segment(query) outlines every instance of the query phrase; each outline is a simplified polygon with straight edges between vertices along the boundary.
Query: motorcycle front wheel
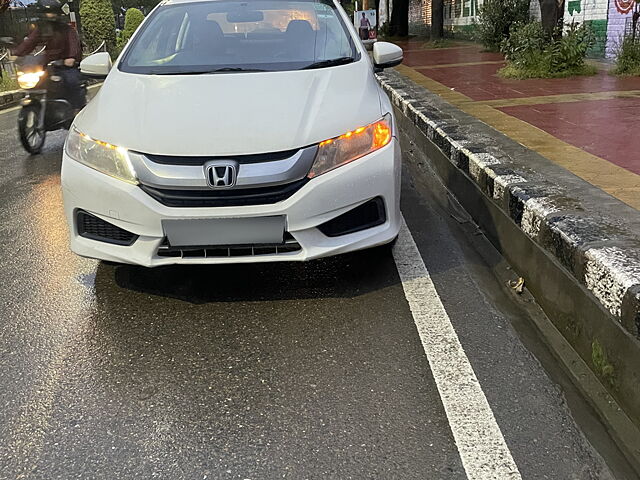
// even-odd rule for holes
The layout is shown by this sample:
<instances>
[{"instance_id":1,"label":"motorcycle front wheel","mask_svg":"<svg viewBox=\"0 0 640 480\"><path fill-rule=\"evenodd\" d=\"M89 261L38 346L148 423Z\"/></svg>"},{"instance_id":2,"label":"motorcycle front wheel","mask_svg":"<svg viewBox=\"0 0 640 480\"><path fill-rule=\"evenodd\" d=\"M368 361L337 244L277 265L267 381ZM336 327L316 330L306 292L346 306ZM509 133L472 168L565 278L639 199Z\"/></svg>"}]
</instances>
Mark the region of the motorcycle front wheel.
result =
<instances>
[{"instance_id":1,"label":"motorcycle front wheel","mask_svg":"<svg viewBox=\"0 0 640 480\"><path fill-rule=\"evenodd\" d=\"M18 127L20 139L21 142L26 151L33 155L40 153L45 141L46 133L44 129L40 128L39 124L40 112L40 106L30 105L22 108L18 120Z\"/></svg>"}]
</instances>

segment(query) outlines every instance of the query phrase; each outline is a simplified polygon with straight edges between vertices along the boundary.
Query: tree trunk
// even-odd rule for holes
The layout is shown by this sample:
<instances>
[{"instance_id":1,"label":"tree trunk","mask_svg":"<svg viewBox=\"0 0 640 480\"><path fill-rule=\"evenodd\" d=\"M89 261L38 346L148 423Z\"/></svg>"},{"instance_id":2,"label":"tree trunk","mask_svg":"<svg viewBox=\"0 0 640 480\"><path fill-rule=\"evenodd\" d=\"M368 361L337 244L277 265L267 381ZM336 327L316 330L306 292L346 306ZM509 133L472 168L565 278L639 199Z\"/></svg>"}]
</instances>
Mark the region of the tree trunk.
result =
<instances>
[{"instance_id":1,"label":"tree trunk","mask_svg":"<svg viewBox=\"0 0 640 480\"><path fill-rule=\"evenodd\" d=\"M541 12L541 21L543 28L548 36L551 37L554 35L558 22L559 18L558 11L558 5L556 0L539 0Z\"/></svg>"},{"instance_id":2,"label":"tree trunk","mask_svg":"<svg viewBox=\"0 0 640 480\"><path fill-rule=\"evenodd\" d=\"M444 29L443 25L444 17L444 0L432 0L431 21L431 39L434 40L443 39L444 35Z\"/></svg>"},{"instance_id":3,"label":"tree trunk","mask_svg":"<svg viewBox=\"0 0 640 480\"><path fill-rule=\"evenodd\" d=\"M408 36L408 22L409 0L393 0L390 24L390 35L402 37Z\"/></svg>"}]
</instances>

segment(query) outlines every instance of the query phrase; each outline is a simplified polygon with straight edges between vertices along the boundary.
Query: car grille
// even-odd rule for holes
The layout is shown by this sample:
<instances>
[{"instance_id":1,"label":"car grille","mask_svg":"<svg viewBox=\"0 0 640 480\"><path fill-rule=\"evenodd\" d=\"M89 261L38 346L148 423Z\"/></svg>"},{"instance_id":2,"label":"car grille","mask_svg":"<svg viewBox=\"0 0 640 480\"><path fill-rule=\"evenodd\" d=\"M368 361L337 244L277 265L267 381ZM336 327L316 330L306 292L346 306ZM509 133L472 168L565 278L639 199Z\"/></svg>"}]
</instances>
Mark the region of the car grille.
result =
<instances>
[{"instance_id":1,"label":"car grille","mask_svg":"<svg viewBox=\"0 0 640 480\"><path fill-rule=\"evenodd\" d=\"M128 231L114 225L82 210L79 210L76 215L76 219L78 234L82 237L113 244L126 246L130 246L137 240L138 236Z\"/></svg>"},{"instance_id":2,"label":"car grille","mask_svg":"<svg viewBox=\"0 0 640 480\"><path fill-rule=\"evenodd\" d=\"M309 179L304 179L287 184L265 187L241 189L243 188L219 190L213 189L209 190L197 189L162 189L140 184L141 189L156 200L164 205L171 207L214 207L260 205L273 204L287 199L300 189Z\"/></svg>"},{"instance_id":3,"label":"car grille","mask_svg":"<svg viewBox=\"0 0 640 480\"><path fill-rule=\"evenodd\" d=\"M302 250L300 244L287 232L285 235L285 242L281 244L236 245L222 246L215 245L211 246L177 247L171 247L166 239L162 243L159 248L157 254L160 257L187 258L214 258L237 257L256 257L266 255L276 255L296 253Z\"/></svg>"},{"instance_id":4,"label":"car grille","mask_svg":"<svg viewBox=\"0 0 640 480\"><path fill-rule=\"evenodd\" d=\"M176 156L149 154L144 154L145 157L155 163L167 165L188 165L192 166L197 165L203 165L209 161L221 159L226 160L233 160L241 164L261 163L266 162L282 160L289 158L296 154L300 150L296 149L295 150L247 155L236 155L216 157L216 156L209 157L197 156Z\"/></svg>"}]
</instances>

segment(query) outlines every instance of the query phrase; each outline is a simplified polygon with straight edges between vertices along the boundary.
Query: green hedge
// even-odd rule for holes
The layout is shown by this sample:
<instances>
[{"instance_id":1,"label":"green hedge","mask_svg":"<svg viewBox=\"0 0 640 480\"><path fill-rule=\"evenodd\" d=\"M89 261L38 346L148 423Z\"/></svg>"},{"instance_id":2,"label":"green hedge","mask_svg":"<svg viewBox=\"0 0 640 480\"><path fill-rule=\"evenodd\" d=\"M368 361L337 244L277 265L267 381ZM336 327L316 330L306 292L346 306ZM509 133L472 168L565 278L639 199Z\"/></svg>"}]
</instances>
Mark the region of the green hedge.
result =
<instances>
[{"instance_id":1,"label":"green hedge","mask_svg":"<svg viewBox=\"0 0 640 480\"><path fill-rule=\"evenodd\" d=\"M596 73L596 68L585 63L585 58L589 49L594 44L594 36L589 26L584 24L579 25L574 23L564 32L559 31L554 37L548 37L539 21L514 26L509 37L502 42L501 49L507 61L507 65L498 72L501 76L509 78L543 78L562 77L578 75L590 75Z\"/></svg>"},{"instance_id":2,"label":"green hedge","mask_svg":"<svg viewBox=\"0 0 640 480\"><path fill-rule=\"evenodd\" d=\"M126 11L124 29L119 34L117 40L117 54L120 53L135 31L144 19L144 15L138 8L130 8Z\"/></svg>"},{"instance_id":3,"label":"green hedge","mask_svg":"<svg viewBox=\"0 0 640 480\"><path fill-rule=\"evenodd\" d=\"M477 38L485 47L488 51L499 51L502 41L509 37L512 26L528 22L529 18L529 0L486 0L479 9L477 28Z\"/></svg>"},{"instance_id":4,"label":"green hedge","mask_svg":"<svg viewBox=\"0 0 640 480\"><path fill-rule=\"evenodd\" d=\"M115 20L111 4L109 0L81 0L80 5L80 17L82 29L82 39L85 46L88 51L92 51L98 48L103 41L106 41L107 50L111 52L115 47L116 41L115 26Z\"/></svg>"},{"instance_id":5,"label":"green hedge","mask_svg":"<svg viewBox=\"0 0 640 480\"><path fill-rule=\"evenodd\" d=\"M616 65L613 71L614 74L621 75L640 75L640 39L636 39L631 37L626 37L619 46L616 53Z\"/></svg>"},{"instance_id":6,"label":"green hedge","mask_svg":"<svg viewBox=\"0 0 640 480\"><path fill-rule=\"evenodd\" d=\"M16 90L20 88L17 82L17 80L11 77L4 71L3 74L0 78L0 92L10 91L12 90Z\"/></svg>"}]
</instances>

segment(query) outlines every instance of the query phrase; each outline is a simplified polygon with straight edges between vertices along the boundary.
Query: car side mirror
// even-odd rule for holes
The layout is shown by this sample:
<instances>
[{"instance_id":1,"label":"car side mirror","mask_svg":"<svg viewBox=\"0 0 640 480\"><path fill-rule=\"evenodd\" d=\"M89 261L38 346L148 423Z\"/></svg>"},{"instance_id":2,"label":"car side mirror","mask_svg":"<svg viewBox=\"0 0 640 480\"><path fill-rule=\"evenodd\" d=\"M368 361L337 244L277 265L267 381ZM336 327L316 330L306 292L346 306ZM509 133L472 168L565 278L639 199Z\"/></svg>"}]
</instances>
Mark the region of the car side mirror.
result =
<instances>
[{"instance_id":1,"label":"car side mirror","mask_svg":"<svg viewBox=\"0 0 640 480\"><path fill-rule=\"evenodd\" d=\"M383 69L393 67L399 65L403 60L403 52L401 48L394 44L387 42L376 42L373 46L373 60L376 71L382 71Z\"/></svg>"},{"instance_id":2,"label":"car side mirror","mask_svg":"<svg viewBox=\"0 0 640 480\"><path fill-rule=\"evenodd\" d=\"M87 76L98 78L105 78L108 74L112 66L112 61L108 52L100 52L89 56L80 62L80 71Z\"/></svg>"}]
</instances>

